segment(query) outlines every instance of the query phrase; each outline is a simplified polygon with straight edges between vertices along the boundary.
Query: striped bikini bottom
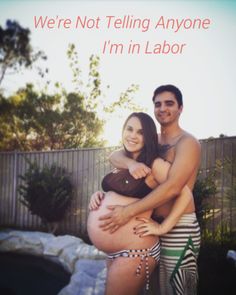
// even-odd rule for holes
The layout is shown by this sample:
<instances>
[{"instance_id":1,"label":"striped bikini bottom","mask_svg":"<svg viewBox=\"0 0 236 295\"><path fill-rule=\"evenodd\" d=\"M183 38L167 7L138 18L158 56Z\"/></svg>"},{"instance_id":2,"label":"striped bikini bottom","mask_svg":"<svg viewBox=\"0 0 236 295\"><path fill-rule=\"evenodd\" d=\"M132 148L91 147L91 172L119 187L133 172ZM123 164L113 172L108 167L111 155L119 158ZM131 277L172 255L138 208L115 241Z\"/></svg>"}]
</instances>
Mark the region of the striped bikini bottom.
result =
<instances>
[{"instance_id":1,"label":"striped bikini bottom","mask_svg":"<svg viewBox=\"0 0 236 295\"><path fill-rule=\"evenodd\" d=\"M119 257L123 257L132 258L140 257L140 262L136 270L136 275L140 275L142 268L142 267L145 262L146 282L146 290L150 289L149 288L150 280L149 268L148 261L149 256L154 258L156 262L158 262L160 258L160 243L158 240L158 242L151 247L152 248L141 249L137 249L123 250L113 253L108 254L107 257L109 259L114 259Z\"/></svg>"}]
</instances>

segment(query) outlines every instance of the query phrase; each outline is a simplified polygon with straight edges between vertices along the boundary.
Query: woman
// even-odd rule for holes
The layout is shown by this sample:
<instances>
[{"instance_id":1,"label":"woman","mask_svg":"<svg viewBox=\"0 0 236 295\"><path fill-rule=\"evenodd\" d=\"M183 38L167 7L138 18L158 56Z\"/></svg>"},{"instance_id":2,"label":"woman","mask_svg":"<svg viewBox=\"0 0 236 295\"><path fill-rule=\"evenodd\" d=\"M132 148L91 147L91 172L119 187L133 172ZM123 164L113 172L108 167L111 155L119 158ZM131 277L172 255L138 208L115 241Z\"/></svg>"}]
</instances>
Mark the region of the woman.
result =
<instances>
[{"instance_id":1,"label":"woman","mask_svg":"<svg viewBox=\"0 0 236 295\"><path fill-rule=\"evenodd\" d=\"M123 127L122 136L123 145L128 156L146 164L152 169L152 173L144 179L135 180L129 173L128 170L115 170L104 177L102 184L103 190L108 192L104 195L101 191L92 195L89 206L90 212L87 226L89 237L95 246L108 254L108 267L106 291L107 295L114 294L121 295L126 294L133 295L137 294L146 282L146 288L148 289L150 274L154 269L159 260L160 248L159 240L158 236L152 235L145 236L139 226L138 231L140 235L135 234L135 228L137 225L137 217L133 219L124 226L119 228L115 233L111 234L107 231L103 231L99 226L99 217L108 212L107 205L125 205L145 196L160 183L164 181L167 176L169 164L161 159L157 159L157 133L155 124L151 117L144 113L132 113L127 119ZM168 230L173 227L191 199L192 195L189 189L185 187L181 195L177 200L175 205L175 209L167 219L165 226L160 229ZM153 211L148 211L138 216L141 221L145 222L150 219ZM155 233L158 233L158 224L156 224ZM145 271L141 269L145 267Z\"/></svg>"}]
</instances>

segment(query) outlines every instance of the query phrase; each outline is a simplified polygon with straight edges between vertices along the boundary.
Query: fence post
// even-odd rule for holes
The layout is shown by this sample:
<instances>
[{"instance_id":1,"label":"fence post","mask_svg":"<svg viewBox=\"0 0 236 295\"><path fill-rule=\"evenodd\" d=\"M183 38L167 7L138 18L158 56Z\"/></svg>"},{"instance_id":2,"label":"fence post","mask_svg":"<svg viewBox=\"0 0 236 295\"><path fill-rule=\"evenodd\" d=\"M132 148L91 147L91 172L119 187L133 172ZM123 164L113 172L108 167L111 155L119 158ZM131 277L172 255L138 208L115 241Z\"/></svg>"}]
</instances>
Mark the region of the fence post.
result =
<instances>
[{"instance_id":1,"label":"fence post","mask_svg":"<svg viewBox=\"0 0 236 295\"><path fill-rule=\"evenodd\" d=\"M13 194L12 211L12 219L14 224L16 224L17 212L16 206L17 202L17 173L18 169L17 168L18 153L15 149L13 156Z\"/></svg>"}]
</instances>

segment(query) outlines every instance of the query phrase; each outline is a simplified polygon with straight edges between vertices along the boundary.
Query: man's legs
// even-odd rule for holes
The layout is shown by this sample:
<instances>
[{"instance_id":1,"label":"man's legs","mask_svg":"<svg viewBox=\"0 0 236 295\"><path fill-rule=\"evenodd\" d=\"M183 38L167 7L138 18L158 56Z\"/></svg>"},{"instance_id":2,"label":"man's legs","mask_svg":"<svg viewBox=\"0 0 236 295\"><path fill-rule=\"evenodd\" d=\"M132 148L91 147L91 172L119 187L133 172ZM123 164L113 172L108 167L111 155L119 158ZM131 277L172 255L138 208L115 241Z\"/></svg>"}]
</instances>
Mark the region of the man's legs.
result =
<instances>
[{"instance_id":1,"label":"man's legs","mask_svg":"<svg viewBox=\"0 0 236 295\"><path fill-rule=\"evenodd\" d=\"M160 272L160 287L161 295L184 294L189 294L194 295L197 291L197 281L198 277L197 266L197 259L200 246L200 230L195 213L191 214L184 214L174 228L167 234L161 237L161 249Z\"/></svg>"}]
</instances>

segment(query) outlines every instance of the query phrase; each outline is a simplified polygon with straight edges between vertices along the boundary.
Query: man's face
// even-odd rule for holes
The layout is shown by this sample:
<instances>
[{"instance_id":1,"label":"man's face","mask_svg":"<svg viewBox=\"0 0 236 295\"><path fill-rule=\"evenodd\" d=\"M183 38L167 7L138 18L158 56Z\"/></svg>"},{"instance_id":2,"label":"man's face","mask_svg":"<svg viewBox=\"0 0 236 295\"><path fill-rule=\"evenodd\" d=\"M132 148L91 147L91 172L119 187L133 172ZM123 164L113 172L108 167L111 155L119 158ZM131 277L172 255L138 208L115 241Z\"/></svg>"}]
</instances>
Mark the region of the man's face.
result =
<instances>
[{"instance_id":1,"label":"man's face","mask_svg":"<svg viewBox=\"0 0 236 295\"><path fill-rule=\"evenodd\" d=\"M162 126L166 126L178 121L179 116L182 111L182 105L180 108L174 94L171 92L166 91L156 96L154 100L154 113L157 120Z\"/></svg>"}]
</instances>

